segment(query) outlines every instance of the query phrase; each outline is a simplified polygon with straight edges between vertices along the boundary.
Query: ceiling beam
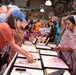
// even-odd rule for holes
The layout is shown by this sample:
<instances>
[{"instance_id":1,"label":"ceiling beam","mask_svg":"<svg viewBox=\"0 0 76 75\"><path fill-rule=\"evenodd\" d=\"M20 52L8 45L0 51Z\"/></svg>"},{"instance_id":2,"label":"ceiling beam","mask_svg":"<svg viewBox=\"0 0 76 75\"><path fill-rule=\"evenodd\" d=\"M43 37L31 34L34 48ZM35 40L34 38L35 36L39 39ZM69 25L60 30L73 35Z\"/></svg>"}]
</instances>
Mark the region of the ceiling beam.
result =
<instances>
[{"instance_id":1,"label":"ceiling beam","mask_svg":"<svg viewBox=\"0 0 76 75\"><path fill-rule=\"evenodd\" d=\"M65 4L67 3L65 2L61 2L61 1L58 3Z\"/></svg>"}]
</instances>

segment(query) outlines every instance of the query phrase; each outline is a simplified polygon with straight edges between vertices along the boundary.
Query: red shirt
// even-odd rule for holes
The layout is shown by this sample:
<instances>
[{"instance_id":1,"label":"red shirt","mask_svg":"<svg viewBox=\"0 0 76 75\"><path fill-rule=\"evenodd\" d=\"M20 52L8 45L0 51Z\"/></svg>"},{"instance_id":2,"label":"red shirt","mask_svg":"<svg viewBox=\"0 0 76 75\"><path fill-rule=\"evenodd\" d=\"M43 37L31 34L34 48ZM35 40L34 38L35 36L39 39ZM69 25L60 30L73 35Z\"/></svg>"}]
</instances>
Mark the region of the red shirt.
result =
<instances>
[{"instance_id":1,"label":"red shirt","mask_svg":"<svg viewBox=\"0 0 76 75\"><path fill-rule=\"evenodd\" d=\"M13 39L13 34L12 30L7 23L0 23L0 51L6 44L7 46L8 42L13 41L14 37Z\"/></svg>"}]
</instances>

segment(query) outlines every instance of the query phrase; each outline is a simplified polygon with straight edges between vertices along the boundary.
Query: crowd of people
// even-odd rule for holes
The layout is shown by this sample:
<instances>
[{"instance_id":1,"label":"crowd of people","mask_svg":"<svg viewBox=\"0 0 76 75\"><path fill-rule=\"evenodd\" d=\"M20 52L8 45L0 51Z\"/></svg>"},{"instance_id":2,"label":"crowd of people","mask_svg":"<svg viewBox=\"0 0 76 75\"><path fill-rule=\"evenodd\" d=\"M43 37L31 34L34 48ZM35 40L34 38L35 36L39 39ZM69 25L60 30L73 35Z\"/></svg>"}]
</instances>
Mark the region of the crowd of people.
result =
<instances>
[{"instance_id":1,"label":"crowd of people","mask_svg":"<svg viewBox=\"0 0 76 75\"><path fill-rule=\"evenodd\" d=\"M48 19L46 24L42 24L39 19L34 22L33 19L25 19L24 13L18 8L20 7L18 7L14 5L15 6L8 7L8 8L5 6L1 6L0 9L0 51L4 50L5 52L7 48L8 50L9 48L10 56L12 59L15 53L16 52L17 52L23 55L27 58L29 62L33 62L34 61L33 56L27 51L29 50L25 50L21 49L21 45L25 42L23 41L29 40L29 38L33 36L37 37L39 42L42 43L46 43L47 39L48 41L48 43L52 43L56 44L56 47L53 49L57 51L59 57L61 57L69 67L70 68L69 73L70 71L71 75L76 75L76 63L75 65L76 58L75 53L76 55L76 46L75 48L76 42L76 16L74 15L69 16L68 18L63 21L62 19L60 22L60 23L57 21L51 19L53 18L50 18L48 22ZM43 42L42 39L44 38L45 38Z\"/></svg>"}]
</instances>

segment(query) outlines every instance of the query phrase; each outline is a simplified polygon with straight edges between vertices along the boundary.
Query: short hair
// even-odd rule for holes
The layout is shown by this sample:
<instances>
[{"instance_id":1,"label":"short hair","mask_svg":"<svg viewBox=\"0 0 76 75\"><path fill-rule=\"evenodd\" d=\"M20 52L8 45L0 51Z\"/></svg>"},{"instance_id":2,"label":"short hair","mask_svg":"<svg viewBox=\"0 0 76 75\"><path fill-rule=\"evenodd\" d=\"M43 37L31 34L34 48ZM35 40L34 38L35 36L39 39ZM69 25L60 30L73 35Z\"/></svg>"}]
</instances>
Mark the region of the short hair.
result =
<instances>
[{"instance_id":1,"label":"short hair","mask_svg":"<svg viewBox=\"0 0 76 75\"><path fill-rule=\"evenodd\" d=\"M6 13L7 11L7 7L3 5L3 6L0 7L1 11L1 13Z\"/></svg>"},{"instance_id":2,"label":"short hair","mask_svg":"<svg viewBox=\"0 0 76 75\"><path fill-rule=\"evenodd\" d=\"M51 20L50 22L52 22L55 26L57 24L55 20Z\"/></svg>"}]
</instances>

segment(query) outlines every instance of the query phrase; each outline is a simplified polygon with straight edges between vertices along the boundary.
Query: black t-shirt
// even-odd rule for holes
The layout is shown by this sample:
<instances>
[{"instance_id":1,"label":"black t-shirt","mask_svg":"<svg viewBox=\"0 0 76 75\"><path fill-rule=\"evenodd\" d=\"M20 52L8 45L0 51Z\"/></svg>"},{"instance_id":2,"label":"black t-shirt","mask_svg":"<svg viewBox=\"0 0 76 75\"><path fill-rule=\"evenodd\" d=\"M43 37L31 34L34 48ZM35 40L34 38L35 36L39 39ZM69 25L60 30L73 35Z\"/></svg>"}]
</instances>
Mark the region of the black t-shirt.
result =
<instances>
[{"instance_id":1,"label":"black t-shirt","mask_svg":"<svg viewBox=\"0 0 76 75\"><path fill-rule=\"evenodd\" d=\"M48 42L54 42L56 34L57 34L57 28L55 27L53 28L51 28L50 32L49 32L47 37L46 40L46 42L49 37L50 39ZM52 36L54 38L51 39Z\"/></svg>"}]
</instances>

